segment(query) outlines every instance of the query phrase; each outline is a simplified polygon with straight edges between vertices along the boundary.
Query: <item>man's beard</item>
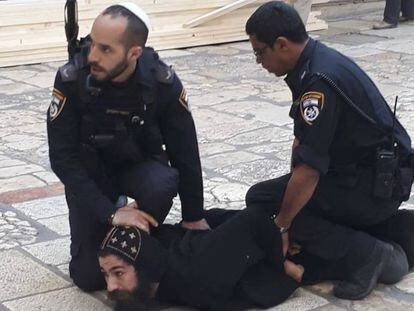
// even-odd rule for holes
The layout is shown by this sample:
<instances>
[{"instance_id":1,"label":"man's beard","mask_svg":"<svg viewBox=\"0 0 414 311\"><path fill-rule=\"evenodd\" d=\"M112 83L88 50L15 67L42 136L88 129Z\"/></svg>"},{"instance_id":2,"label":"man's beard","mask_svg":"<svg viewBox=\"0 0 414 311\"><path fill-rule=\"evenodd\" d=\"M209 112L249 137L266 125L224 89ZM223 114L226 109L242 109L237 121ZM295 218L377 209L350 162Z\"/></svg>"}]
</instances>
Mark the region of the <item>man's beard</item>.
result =
<instances>
[{"instance_id":1,"label":"man's beard","mask_svg":"<svg viewBox=\"0 0 414 311\"><path fill-rule=\"evenodd\" d=\"M99 79L99 80L95 77L93 77L100 82L107 82L114 79L115 78L121 74L127 69L128 65L128 63L126 57L124 57L114 68L109 71L103 71L106 72L106 77L102 78L104 79ZM90 62L89 65L92 66L97 67L102 70L104 70L104 69L94 62Z\"/></svg>"},{"instance_id":2,"label":"man's beard","mask_svg":"<svg viewBox=\"0 0 414 311\"><path fill-rule=\"evenodd\" d=\"M131 292L126 291L122 290L116 290L108 294L108 296L111 300L115 300L117 303L116 311L146 311L150 310L156 306L157 304L153 296L152 287L152 283L147 278L140 274L139 285Z\"/></svg>"}]
</instances>

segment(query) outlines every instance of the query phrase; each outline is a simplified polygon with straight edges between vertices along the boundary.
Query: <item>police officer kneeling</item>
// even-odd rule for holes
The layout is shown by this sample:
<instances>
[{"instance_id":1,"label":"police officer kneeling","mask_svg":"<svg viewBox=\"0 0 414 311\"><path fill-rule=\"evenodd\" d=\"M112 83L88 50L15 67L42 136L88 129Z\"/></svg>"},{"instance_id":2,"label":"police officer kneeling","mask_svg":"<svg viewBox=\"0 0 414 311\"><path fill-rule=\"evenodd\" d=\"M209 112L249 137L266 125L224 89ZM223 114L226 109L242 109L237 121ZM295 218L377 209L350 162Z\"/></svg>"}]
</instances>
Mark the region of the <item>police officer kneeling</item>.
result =
<instances>
[{"instance_id":1,"label":"police officer kneeling","mask_svg":"<svg viewBox=\"0 0 414 311\"><path fill-rule=\"evenodd\" d=\"M77 54L57 72L52 99L48 112L47 123L51 167L64 185L68 205L71 234L71 251L70 274L76 285L86 291L102 289L105 285L96 257L97 250L110 225L135 226L145 231L163 222L171 207L173 198L179 192L182 205L182 226L191 229L209 229L203 215L202 177L194 122L188 108L186 91L170 67L165 65L151 48L145 48L149 27L148 16L134 3L123 3L106 8L94 21L89 39L84 39ZM132 197L136 202L116 204L120 195Z\"/></svg>"},{"instance_id":2,"label":"police officer kneeling","mask_svg":"<svg viewBox=\"0 0 414 311\"><path fill-rule=\"evenodd\" d=\"M251 188L246 196L247 206L260 204L271 209L278 208L275 222L283 234L284 249L288 248L289 240L297 242L308 252L325 260L343 262L337 268L345 271L346 279L334 287L334 294L340 298L361 299L372 291L393 249L391 244L383 241L391 241L401 246L407 256L410 267L414 267L414 215L412 211L398 210L401 202L409 198L413 177L413 152L410 138L401 124L396 120L382 95L367 74L351 60L338 52L309 37L297 12L291 6L279 1L273 1L262 5L247 21L246 28L257 62L270 72L278 76L286 75L285 80L292 93L293 102L290 115L294 120L294 140L292 148L292 173L280 178L259 183Z\"/></svg>"}]
</instances>

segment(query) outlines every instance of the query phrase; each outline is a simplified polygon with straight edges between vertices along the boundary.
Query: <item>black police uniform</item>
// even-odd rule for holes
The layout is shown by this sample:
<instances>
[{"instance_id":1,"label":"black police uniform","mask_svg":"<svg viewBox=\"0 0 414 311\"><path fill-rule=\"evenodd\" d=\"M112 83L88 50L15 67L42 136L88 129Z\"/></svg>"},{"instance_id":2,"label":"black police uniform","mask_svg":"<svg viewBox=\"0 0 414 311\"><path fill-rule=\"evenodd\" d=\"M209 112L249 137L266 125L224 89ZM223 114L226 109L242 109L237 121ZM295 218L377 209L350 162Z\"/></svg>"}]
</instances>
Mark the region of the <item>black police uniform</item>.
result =
<instances>
[{"instance_id":1,"label":"black police uniform","mask_svg":"<svg viewBox=\"0 0 414 311\"><path fill-rule=\"evenodd\" d=\"M353 271L359 266L364 263L375 246L376 240L371 235L394 241L401 245L407 253L410 266L414 264L414 246L412 234L414 223L413 213L406 211L398 211L402 199L397 195L387 198L379 198L373 195L374 189L376 154L377 150L391 145L389 133L392 133L393 115L386 102L370 78L351 60L334 50L310 38L293 71L289 73L285 80L292 92L293 103L290 115L294 120L294 134L300 143L292 152L292 165L304 163L321 173L319 182L312 197L308 203L294 219L290 232L290 239L298 241L311 253L327 260L336 260L347 258L344 268ZM290 174L280 178L263 182L253 186L246 195L246 204L261 203L265 208L274 209L280 207ZM399 144L397 150L399 158L398 166L412 173L411 161L412 155L410 138L400 123L396 121L394 127L394 135ZM367 120L339 95L337 88L341 89L362 111L376 122L377 126L370 124ZM336 87L325 80L330 79ZM320 73L328 78L322 79Z\"/></svg>"},{"instance_id":2,"label":"black police uniform","mask_svg":"<svg viewBox=\"0 0 414 311\"><path fill-rule=\"evenodd\" d=\"M108 229L107 220L116 210L115 203L119 195L123 194L134 198L141 209L150 213L161 223L165 218L178 191L182 205L182 218L187 221L197 221L203 218L202 175L194 123L187 103L186 92L179 79L170 67L166 66L152 49L146 47L143 54L138 60L136 70L128 81L121 83L107 82L101 85L89 75L85 49L75 56L71 62L60 68L56 76L52 101L48 111L47 124L51 167L65 186L71 231L71 252L70 273L76 285L85 290L96 290L104 287L104 282L99 269L96 256L99 245ZM164 143L171 166L165 160Z\"/></svg>"}]
</instances>

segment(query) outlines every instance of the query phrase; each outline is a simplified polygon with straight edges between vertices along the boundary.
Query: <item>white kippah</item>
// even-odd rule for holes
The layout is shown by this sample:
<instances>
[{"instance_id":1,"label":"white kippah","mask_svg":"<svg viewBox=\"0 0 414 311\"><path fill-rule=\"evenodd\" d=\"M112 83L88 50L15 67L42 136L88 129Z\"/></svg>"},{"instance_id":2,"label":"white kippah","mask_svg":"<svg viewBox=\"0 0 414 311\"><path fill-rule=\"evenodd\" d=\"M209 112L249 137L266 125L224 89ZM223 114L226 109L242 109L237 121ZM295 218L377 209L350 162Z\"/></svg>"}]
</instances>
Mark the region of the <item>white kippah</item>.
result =
<instances>
[{"instance_id":1,"label":"white kippah","mask_svg":"<svg viewBox=\"0 0 414 311\"><path fill-rule=\"evenodd\" d=\"M139 6L134 3L130 2L121 2L123 3L119 3L116 5L122 6L127 9L135 15L144 23L148 30L150 29L150 23L148 15L146 14L144 10L142 10Z\"/></svg>"}]
</instances>

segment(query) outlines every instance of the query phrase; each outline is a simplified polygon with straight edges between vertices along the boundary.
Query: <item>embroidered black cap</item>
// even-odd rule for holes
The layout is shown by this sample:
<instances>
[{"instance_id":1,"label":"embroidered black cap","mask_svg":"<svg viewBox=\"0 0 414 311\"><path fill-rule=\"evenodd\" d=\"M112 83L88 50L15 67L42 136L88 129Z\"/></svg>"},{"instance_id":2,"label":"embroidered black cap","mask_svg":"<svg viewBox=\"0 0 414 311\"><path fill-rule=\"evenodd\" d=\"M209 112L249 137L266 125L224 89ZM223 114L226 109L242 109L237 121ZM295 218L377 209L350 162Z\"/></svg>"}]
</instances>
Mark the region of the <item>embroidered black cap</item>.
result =
<instances>
[{"instance_id":1,"label":"embroidered black cap","mask_svg":"<svg viewBox=\"0 0 414 311\"><path fill-rule=\"evenodd\" d=\"M138 272L144 272L151 281L158 282L166 270L167 254L165 248L161 245L159 241L152 237L147 233L135 227L115 226L109 231L100 248L103 251L116 255L136 268Z\"/></svg>"}]
</instances>

